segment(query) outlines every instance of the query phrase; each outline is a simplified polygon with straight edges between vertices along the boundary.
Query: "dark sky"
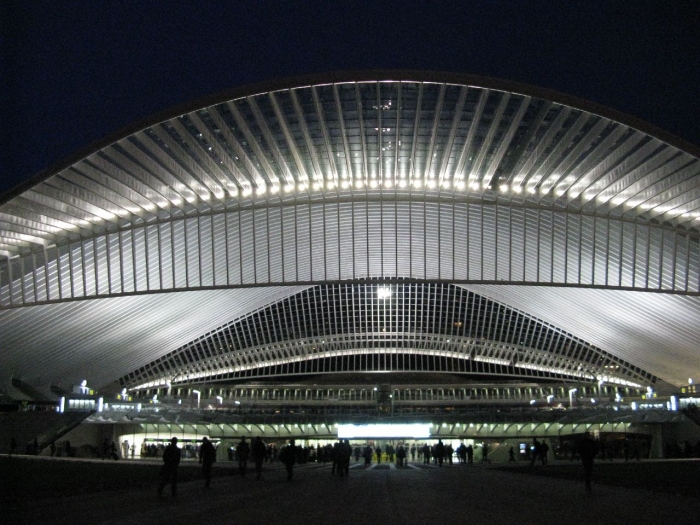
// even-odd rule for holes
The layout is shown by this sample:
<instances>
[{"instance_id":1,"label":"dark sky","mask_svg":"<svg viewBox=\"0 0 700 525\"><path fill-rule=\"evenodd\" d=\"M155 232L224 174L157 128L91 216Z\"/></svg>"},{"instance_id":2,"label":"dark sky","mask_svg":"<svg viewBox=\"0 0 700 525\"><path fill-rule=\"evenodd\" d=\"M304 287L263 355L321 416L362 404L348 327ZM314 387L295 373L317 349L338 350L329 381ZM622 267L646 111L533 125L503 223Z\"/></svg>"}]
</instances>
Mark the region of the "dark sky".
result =
<instances>
[{"instance_id":1,"label":"dark sky","mask_svg":"<svg viewBox=\"0 0 700 525\"><path fill-rule=\"evenodd\" d=\"M575 0L511 0L403 1L381 0L272 1L88 0L1 0L0 108L0 194L103 137L136 120L205 95L264 80L337 70L376 69L438 70L491 76L537 85L588 99L640 118L700 145L700 2L693 0Z\"/></svg>"}]
</instances>

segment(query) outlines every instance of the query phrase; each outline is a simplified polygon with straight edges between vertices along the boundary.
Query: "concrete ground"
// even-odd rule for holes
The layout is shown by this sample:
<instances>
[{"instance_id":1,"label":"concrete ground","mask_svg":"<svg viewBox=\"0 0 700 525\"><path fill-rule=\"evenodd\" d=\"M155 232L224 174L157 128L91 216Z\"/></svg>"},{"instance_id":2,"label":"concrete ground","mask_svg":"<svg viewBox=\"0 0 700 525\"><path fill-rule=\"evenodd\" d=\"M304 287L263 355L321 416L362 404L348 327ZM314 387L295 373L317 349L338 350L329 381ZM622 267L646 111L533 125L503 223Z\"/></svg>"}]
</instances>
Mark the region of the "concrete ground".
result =
<instances>
[{"instance_id":1,"label":"concrete ground","mask_svg":"<svg viewBox=\"0 0 700 525\"><path fill-rule=\"evenodd\" d=\"M383 525L414 524L545 524L567 525L581 523L679 525L697 523L700 512L700 502L695 498L596 484L591 494L585 493L583 482L520 474L479 464L469 467L451 465L440 468L415 464L399 469L390 464L373 465L370 469L352 462L349 478L332 477L330 465L302 465L295 468L294 480L287 482L284 468L266 464L262 479L257 481L251 472L245 477L227 475L213 478L211 488L205 489L202 479L179 484L178 498L172 498L167 487L163 497L156 497L156 486L32 500L31 495L4 513L3 522L14 524L69 524L84 523L92 525L185 524L329 524L374 523Z\"/></svg>"}]
</instances>

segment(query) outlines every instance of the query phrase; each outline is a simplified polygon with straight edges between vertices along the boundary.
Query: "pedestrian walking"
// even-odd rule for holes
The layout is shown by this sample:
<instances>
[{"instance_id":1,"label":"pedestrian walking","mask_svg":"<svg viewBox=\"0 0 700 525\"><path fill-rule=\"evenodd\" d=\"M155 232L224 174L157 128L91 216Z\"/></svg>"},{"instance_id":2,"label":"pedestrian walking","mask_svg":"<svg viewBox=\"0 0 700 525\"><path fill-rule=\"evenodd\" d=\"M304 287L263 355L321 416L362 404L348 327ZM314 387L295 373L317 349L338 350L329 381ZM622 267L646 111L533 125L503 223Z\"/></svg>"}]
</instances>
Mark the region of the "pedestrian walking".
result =
<instances>
[{"instance_id":1,"label":"pedestrian walking","mask_svg":"<svg viewBox=\"0 0 700 525\"><path fill-rule=\"evenodd\" d=\"M210 488L212 466L216 458L216 450L212 442L207 437L203 437L199 452L199 461L202 465L202 469L206 488Z\"/></svg>"},{"instance_id":2,"label":"pedestrian walking","mask_svg":"<svg viewBox=\"0 0 700 525\"><path fill-rule=\"evenodd\" d=\"M163 455L163 465L160 472L160 481L158 489L158 495L162 496L164 487L169 483L171 487L171 493L174 498L177 494L177 480L178 468L181 458L181 449L177 445L178 440L177 437L173 437L170 442L170 444L166 446Z\"/></svg>"},{"instance_id":3,"label":"pedestrian walking","mask_svg":"<svg viewBox=\"0 0 700 525\"><path fill-rule=\"evenodd\" d=\"M247 468L247 462L249 458L250 452L250 447L246 440L244 436L241 441L236 448L236 451L239 467L240 476L245 477L246 472Z\"/></svg>"},{"instance_id":4,"label":"pedestrian walking","mask_svg":"<svg viewBox=\"0 0 700 525\"><path fill-rule=\"evenodd\" d=\"M291 439L288 445L284 446L280 451L279 456L280 461L284 464L287 472L287 481L291 481L293 477L293 468L296 461L296 457L297 453L294 439Z\"/></svg>"},{"instance_id":5,"label":"pedestrian walking","mask_svg":"<svg viewBox=\"0 0 700 525\"><path fill-rule=\"evenodd\" d=\"M254 439L251 449L251 455L255 464L256 474L256 479L261 479L261 475L262 471L263 463L267 454L267 447L260 436L259 436Z\"/></svg>"},{"instance_id":6,"label":"pedestrian walking","mask_svg":"<svg viewBox=\"0 0 700 525\"><path fill-rule=\"evenodd\" d=\"M586 491L591 493L592 489L592 471L594 459L598 452L598 445L591 437L590 432L586 432L583 438L578 445L578 452L580 456L584 471L584 479Z\"/></svg>"}]
</instances>

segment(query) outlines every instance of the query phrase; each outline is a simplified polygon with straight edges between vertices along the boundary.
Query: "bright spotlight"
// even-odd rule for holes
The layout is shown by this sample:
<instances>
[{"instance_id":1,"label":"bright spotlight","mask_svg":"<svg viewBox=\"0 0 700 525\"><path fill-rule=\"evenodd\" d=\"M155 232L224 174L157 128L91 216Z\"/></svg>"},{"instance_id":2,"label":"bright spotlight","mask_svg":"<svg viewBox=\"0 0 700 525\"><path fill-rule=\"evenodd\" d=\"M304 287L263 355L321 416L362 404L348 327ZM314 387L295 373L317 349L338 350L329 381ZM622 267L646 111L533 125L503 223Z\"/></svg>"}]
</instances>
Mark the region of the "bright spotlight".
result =
<instances>
[{"instance_id":1,"label":"bright spotlight","mask_svg":"<svg viewBox=\"0 0 700 525\"><path fill-rule=\"evenodd\" d=\"M391 292L390 288L386 287L379 287L377 291L377 295L378 299L382 299L383 300L388 298L391 296Z\"/></svg>"}]
</instances>

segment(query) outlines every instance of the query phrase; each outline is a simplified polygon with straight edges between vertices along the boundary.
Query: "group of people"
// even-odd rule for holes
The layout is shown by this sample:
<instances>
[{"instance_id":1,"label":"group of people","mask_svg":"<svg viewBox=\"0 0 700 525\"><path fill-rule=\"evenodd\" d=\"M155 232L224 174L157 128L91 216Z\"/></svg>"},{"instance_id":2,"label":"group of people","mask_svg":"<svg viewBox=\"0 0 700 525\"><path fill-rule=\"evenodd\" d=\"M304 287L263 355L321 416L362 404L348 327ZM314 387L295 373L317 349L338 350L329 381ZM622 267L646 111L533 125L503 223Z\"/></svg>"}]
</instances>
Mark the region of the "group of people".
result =
<instances>
[{"instance_id":1,"label":"group of people","mask_svg":"<svg viewBox=\"0 0 700 525\"><path fill-rule=\"evenodd\" d=\"M422 459L424 464L430 464L431 460L440 468L446 460L451 464L454 451L461 464L473 464L474 448L471 444L467 446L462 442L455 451L450 444L446 445L440 440L434 445L425 444L419 447L400 444L395 450L397 466L405 466L409 452L413 459L418 454ZM319 459L328 457L332 462L331 474L346 478L349 473L349 465L353 454L357 463L362 455L365 465L370 465L374 456L380 464L384 452L380 446L374 447L368 443L364 448L358 447L352 448L348 439L342 439L335 443L319 449ZM257 479L261 479L263 464L268 455L268 446L263 442L261 437L256 437L249 443L244 436L235 448L239 474L245 478L248 460L254 461ZM173 437L163 453L163 464L161 468L158 494L162 495L165 486L170 484L173 497L177 495L177 472L181 459L181 450L177 445L178 439ZM598 452L598 444L587 432L578 443L576 448L583 465L585 486L590 492L593 462ZM205 487L210 487L212 466L216 459L216 450L214 444L204 436L199 451L199 461L202 465ZM288 481L292 481L294 465L298 462L301 451L293 439L280 449L278 457L285 467ZM546 466L549 447L543 439L542 443L535 437L531 449L531 467L539 460L542 464ZM484 443L482 447L482 461L488 462L488 444ZM512 446L509 452L509 461L516 461ZM392 462L394 454L387 454L387 458Z\"/></svg>"},{"instance_id":2,"label":"group of people","mask_svg":"<svg viewBox=\"0 0 700 525\"><path fill-rule=\"evenodd\" d=\"M173 437L165 448L162 456L163 464L160 471L160 479L157 492L161 497L166 486L170 485L171 493L174 498L177 494L178 468L182 458L182 451L177 445L178 441L177 437ZM268 454L268 448L261 437L255 437L250 444L244 436L236 447L236 455L238 463L238 473L245 478L248 462L251 458L255 465L257 479L261 479L263 464ZM199 461L202 466L203 477L206 489L210 487L212 472L212 467L216 460L216 447L207 437L203 437L201 446L199 448ZM288 481L293 478L293 468L297 461L298 450L293 439L279 451L279 458L286 468Z\"/></svg>"},{"instance_id":3,"label":"group of people","mask_svg":"<svg viewBox=\"0 0 700 525\"><path fill-rule=\"evenodd\" d=\"M546 466L548 462L548 457L549 447L544 439L541 443L535 436L532 443L531 450L530 464L533 468L538 460L541 462L542 466Z\"/></svg>"}]
</instances>

